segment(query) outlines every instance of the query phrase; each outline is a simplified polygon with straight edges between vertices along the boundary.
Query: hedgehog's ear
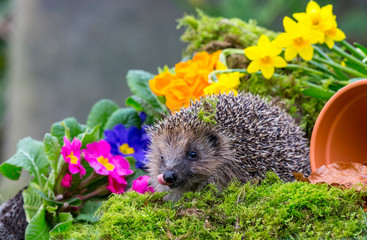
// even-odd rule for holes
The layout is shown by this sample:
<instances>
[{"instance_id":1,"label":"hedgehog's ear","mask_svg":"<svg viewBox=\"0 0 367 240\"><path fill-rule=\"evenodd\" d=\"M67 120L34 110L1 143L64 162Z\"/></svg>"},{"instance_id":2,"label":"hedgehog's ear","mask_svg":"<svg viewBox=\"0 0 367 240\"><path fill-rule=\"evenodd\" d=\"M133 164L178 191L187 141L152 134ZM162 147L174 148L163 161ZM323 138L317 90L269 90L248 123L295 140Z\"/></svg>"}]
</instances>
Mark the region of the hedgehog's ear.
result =
<instances>
[{"instance_id":1,"label":"hedgehog's ear","mask_svg":"<svg viewBox=\"0 0 367 240\"><path fill-rule=\"evenodd\" d=\"M218 143L218 137L214 134L209 134L208 136L208 140L211 147L217 147Z\"/></svg>"}]
</instances>

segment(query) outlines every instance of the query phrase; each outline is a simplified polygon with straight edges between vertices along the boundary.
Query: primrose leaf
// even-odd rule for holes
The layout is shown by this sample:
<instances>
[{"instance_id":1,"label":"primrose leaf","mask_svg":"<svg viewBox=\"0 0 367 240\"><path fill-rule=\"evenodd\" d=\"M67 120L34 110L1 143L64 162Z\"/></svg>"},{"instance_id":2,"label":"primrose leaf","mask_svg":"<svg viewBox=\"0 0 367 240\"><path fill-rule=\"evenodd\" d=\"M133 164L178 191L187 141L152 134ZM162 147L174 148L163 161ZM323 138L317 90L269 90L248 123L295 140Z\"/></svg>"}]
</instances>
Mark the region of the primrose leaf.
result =
<instances>
[{"instance_id":1,"label":"primrose leaf","mask_svg":"<svg viewBox=\"0 0 367 240\"><path fill-rule=\"evenodd\" d=\"M88 116L87 121L87 125L89 128L93 128L98 125L102 125L101 126L102 129L113 112L117 110L119 107L117 104L112 101L107 99L103 99L98 102L93 106L89 115Z\"/></svg>"},{"instance_id":2,"label":"primrose leaf","mask_svg":"<svg viewBox=\"0 0 367 240\"><path fill-rule=\"evenodd\" d=\"M51 135L57 138L61 146L63 145L63 138L66 134L66 130L68 129L70 133L70 140L77 136L85 131L87 127L86 126L79 123L78 122L75 118L71 117L72 118L67 118L62 121L54 123L51 128Z\"/></svg>"},{"instance_id":3,"label":"primrose leaf","mask_svg":"<svg viewBox=\"0 0 367 240\"><path fill-rule=\"evenodd\" d=\"M22 194L24 203L23 207L25 211L26 215L27 222L31 222L30 221L37 213L39 209L42 204L42 200L40 196L30 187L29 187L23 191Z\"/></svg>"},{"instance_id":4,"label":"primrose leaf","mask_svg":"<svg viewBox=\"0 0 367 240\"><path fill-rule=\"evenodd\" d=\"M17 148L16 154L6 161L7 164L22 168L29 171L30 175L34 176L34 180L38 185L43 186L45 182L41 176L42 174L47 175L49 170L49 163L46 156L44 149L44 145L42 142L33 140L30 136L19 141ZM8 167L10 166L5 166Z\"/></svg>"},{"instance_id":5,"label":"primrose leaf","mask_svg":"<svg viewBox=\"0 0 367 240\"><path fill-rule=\"evenodd\" d=\"M83 221L91 223L94 223L98 221L99 219L95 214L96 211L101 207L102 203L102 201L90 201L86 201L86 202L84 206L80 211L80 213L76 218L75 220L78 221Z\"/></svg>"},{"instance_id":6,"label":"primrose leaf","mask_svg":"<svg viewBox=\"0 0 367 240\"><path fill-rule=\"evenodd\" d=\"M149 80L153 79L156 76L152 74L151 73L140 70L129 70L126 77L127 79L127 83L130 89L134 94L135 95L147 101L156 111L161 112L166 112L167 108L161 103L159 101L157 97L151 90L149 84Z\"/></svg>"},{"instance_id":7,"label":"primrose leaf","mask_svg":"<svg viewBox=\"0 0 367 240\"><path fill-rule=\"evenodd\" d=\"M156 116L157 118L160 117L160 112L153 108L151 104L144 99L138 96L134 95L132 96L127 98L125 102L126 106L128 106L133 107L136 111L140 112L144 112L149 116Z\"/></svg>"},{"instance_id":8,"label":"primrose leaf","mask_svg":"<svg viewBox=\"0 0 367 240\"><path fill-rule=\"evenodd\" d=\"M9 164L5 162L6 163L1 164L0 167L0 173L4 176L12 180L18 180L21 174L21 172L22 168Z\"/></svg>"},{"instance_id":9,"label":"primrose leaf","mask_svg":"<svg viewBox=\"0 0 367 240\"><path fill-rule=\"evenodd\" d=\"M120 124L125 124L123 125L127 128L134 126L140 128L141 126L141 119L135 109L131 108L122 108L124 109L119 109L112 114L108 120L105 126L105 130L108 129L112 129L115 125Z\"/></svg>"},{"instance_id":10,"label":"primrose leaf","mask_svg":"<svg viewBox=\"0 0 367 240\"><path fill-rule=\"evenodd\" d=\"M44 142L43 140L46 155L51 166L54 171L57 171L57 166L60 155L60 150L61 152L60 145L57 138L48 133L47 133L44 138Z\"/></svg>"},{"instance_id":11,"label":"primrose leaf","mask_svg":"<svg viewBox=\"0 0 367 240\"><path fill-rule=\"evenodd\" d=\"M88 128L82 135L81 140L82 144L82 148L85 148L88 143L91 143L95 141L99 140L100 136L100 129L101 125L99 124L92 128Z\"/></svg>"},{"instance_id":12,"label":"primrose leaf","mask_svg":"<svg viewBox=\"0 0 367 240\"><path fill-rule=\"evenodd\" d=\"M71 225L73 220L72 214L68 212L68 213L63 212L58 214L55 219L56 224L54 228L49 232L52 233L58 233L66 231Z\"/></svg>"},{"instance_id":13,"label":"primrose leaf","mask_svg":"<svg viewBox=\"0 0 367 240\"><path fill-rule=\"evenodd\" d=\"M47 209L42 206L41 206L36 215L32 218L27 227L25 233L25 240L35 240L33 239L42 240L47 240L51 237L49 235L50 227L45 218L45 214L46 210Z\"/></svg>"}]
</instances>

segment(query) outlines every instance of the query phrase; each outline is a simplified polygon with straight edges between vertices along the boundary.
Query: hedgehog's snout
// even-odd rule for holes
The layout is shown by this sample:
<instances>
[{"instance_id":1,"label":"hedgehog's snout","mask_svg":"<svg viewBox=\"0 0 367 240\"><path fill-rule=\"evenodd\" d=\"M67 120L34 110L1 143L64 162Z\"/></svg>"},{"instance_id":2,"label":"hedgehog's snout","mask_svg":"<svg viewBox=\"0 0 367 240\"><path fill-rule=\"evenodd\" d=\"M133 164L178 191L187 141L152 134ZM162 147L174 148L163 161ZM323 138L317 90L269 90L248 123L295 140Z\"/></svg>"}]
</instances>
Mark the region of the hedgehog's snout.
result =
<instances>
[{"instance_id":1,"label":"hedgehog's snout","mask_svg":"<svg viewBox=\"0 0 367 240\"><path fill-rule=\"evenodd\" d=\"M172 184L176 182L177 178L177 174L173 171L165 171L163 175L163 180L164 178L165 182Z\"/></svg>"}]
</instances>

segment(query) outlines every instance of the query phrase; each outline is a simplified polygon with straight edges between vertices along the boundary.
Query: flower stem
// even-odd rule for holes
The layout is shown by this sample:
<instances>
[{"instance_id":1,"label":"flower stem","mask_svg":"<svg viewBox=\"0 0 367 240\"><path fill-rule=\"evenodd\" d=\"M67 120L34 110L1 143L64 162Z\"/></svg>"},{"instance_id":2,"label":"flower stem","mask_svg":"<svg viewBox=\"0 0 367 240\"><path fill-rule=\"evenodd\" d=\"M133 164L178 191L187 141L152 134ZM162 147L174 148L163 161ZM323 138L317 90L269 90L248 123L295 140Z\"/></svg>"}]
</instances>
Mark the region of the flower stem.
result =
<instances>
[{"instance_id":1,"label":"flower stem","mask_svg":"<svg viewBox=\"0 0 367 240\"><path fill-rule=\"evenodd\" d=\"M324 59L314 56L313 60L319 62L326 64L335 68L337 68L352 75L356 77L367 77L367 75L366 75L355 70L351 68L342 66L342 65Z\"/></svg>"},{"instance_id":2,"label":"flower stem","mask_svg":"<svg viewBox=\"0 0 367 240\"><path fill-rule=\"evenodd\" d=\"M325 59L331 62L333 62L333 60L325 53L318 47L317 46L313 46L316 52L320 57ZM339 79L349 79L349 77L342 71L338 68L337 67L333 67L333 68Z\"/></svg>"},{"instance_id":3,"label":"flower stem","mask_svg":"<svg viewBox=\"0 0 367 240\"><path fill-rule=\"evenodd\" d=\"M103 184L105 185L102 185L92 192L89 193L85 195L81 196L82 200L84 201L92 197L100 195L100 196L105 195L110 191L106 188L107 184Z\"/></svg>"},{"instance_id":4,"label":"flower stem","mask_svg":"<svg viewBox=\"0 0 367 240\"><path fill-rule=\"evenodd\" d=\"M318 70L307 67L294 64L289 64L284 68L292 70L303 70L305 72L317 75L325 78L329 78L330 76L329 74L322 72Z\"/></svg>"},{"instance_id":5,"label":"flower stem","mask_svg":"<svg viewBox=\"0 0 367 240\"><path fill-rule=\"evenodd\" d=\"M361 61L353 56L349 54L342 49L335 45L334 46L332 49L332 51L347 59L352 62L359 66L363 69L366 70L367 68L367 64L365 64Z\"/></svg>"}]
</instances>

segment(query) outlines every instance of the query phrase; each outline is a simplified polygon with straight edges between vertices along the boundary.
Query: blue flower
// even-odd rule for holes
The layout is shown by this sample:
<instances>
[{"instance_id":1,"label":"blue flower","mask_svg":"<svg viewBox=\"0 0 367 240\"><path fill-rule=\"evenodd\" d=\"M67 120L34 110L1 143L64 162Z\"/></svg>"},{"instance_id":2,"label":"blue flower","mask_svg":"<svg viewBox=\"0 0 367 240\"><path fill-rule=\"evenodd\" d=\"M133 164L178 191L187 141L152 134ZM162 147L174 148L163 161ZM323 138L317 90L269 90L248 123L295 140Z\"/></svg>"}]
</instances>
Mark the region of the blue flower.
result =
<instances>
[{"instance_id":1,"label":"blue flower","mask_svg":"<svg viewBox=\"0 0 367 240\"><path fill-rule=\"evenodd\" d=\"M139 129L134 126L127 128L122 124L118 124L111 130L104 131L105 139L111 146L111 153L114 155L121 155L125 157L128 156L134 157L136 161L136 167L142 169L146 166L147 160L145 156L148 144L148 137L146 132L144 128Z\"/></svg>"}]
</instances>

